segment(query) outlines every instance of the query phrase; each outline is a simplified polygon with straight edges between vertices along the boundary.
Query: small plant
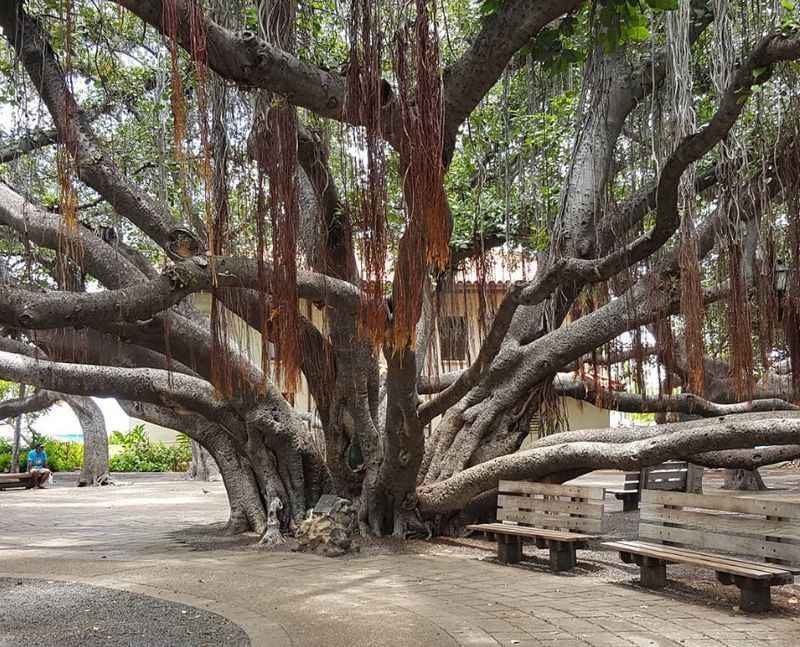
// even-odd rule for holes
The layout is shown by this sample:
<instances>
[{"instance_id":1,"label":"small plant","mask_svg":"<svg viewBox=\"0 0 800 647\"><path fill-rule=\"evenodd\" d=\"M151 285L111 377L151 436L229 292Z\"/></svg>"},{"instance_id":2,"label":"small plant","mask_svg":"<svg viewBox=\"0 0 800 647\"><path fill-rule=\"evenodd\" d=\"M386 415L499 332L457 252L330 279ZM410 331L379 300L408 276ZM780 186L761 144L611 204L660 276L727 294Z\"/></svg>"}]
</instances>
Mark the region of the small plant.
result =
<instances>
[{"instance_id":1,"label":"small plant","mask_svg":"<svg viewBox=\"0 0 800 647\"><path fill-rule=\"evenodd\" d=\"M123 450L110 459L109 464L111 472L154 472L185 471L191 459L191 449L184 443L179 443L175 446L171 446L158 442L153 442L146 434L144 425L136 425L129 432L125 433L116 431L111 434L109 442L113 445L121 445Z\"/></svg>"}]
</instances>

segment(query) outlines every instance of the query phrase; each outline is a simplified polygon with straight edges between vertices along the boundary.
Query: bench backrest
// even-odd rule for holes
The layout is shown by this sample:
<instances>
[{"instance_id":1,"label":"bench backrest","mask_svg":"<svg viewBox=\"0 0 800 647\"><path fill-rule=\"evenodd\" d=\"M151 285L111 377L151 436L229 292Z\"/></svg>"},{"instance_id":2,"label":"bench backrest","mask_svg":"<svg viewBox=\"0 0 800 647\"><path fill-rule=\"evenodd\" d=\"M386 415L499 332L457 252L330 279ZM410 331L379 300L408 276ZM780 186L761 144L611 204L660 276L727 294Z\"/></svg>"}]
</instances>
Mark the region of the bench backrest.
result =
<instances>
[{"instance_id":1,"label":"bench backrest","mask_svg":"<svg viewBox=\"0 0 800 647\"><path fill-rule=\"evenodd\" d=\"M570 531L581 533L600 533L602 528L604 489L599 487L571 486L519 481L501 481L499 485L497 520L505 523L509 522L546 529Z\"/></svg>"},{"instance_id":2,"label":"bench backrest","mask_svg":"<svg viewBox=\"0 0 800 647\"><path fill-rule=\"evenodd\" d=\"M623 490L630 491L642 489L656 489L674 491L686 491L689 472L689 464L684 461L670 461L635 472L625 472Z\"/></svg>"},{"instance_id":3,"label":"bench backrest","mask_svg":"<svg viewBox=\"0 0 800 647\"><path fill-rule=\"evenodd\" d=\"M640 487L640 482L641 472L637 471L638 472L626 472L624 475L624 481L623 490L632 492L635 491L639 491Z\"/></svg>"},{"instance_id":4,"label":"bench backrest","mask_svg":"<svg viewBox=\"0 0 800 647\"><path fill-rule=\"evenodd\" d=\"M689 469L689 464L684 461L669 461L662 464L642 469L641 471L642 475L641 477L643 489L674 491L686 491L687 480Z\"/></svg>"},{"instance_id":5,"label":"bench backrest","mask_svg":"<svg viewBox=\"0 0 800 647\"><path fill-rule=\"evenodd\" d=\"M646 541L701 550L718 551L789 565L800 565L800 503L775 499L720 495L700 495L650 490L644 490L642 494L639 531L639 539Z\"/></svg>"}]
</instances>

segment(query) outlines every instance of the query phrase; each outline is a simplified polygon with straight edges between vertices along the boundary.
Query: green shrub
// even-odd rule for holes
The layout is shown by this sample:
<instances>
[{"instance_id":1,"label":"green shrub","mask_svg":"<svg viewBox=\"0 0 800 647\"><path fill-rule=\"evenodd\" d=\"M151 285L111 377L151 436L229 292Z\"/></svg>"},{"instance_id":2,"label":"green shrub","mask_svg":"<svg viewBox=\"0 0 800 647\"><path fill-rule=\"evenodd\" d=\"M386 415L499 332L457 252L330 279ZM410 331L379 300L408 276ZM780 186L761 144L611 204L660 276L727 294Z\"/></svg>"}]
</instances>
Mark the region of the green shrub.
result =
<instances>
[{"instance_id":1,"label":"green shrub","mask_svg":"<svg viewBox=\"0 0 800 647\"><path fill-rule=\"evenodd\" d=\"M48 464L51 470L55 472L70 471L76 471L81 469L83 460L83 444L69 441L58 441L49 439L44 442L44 448L48 457ZM24 455L25 461L27 464L27 450Z\"/></svg>"},{"instance_id":2,"label":"green shrub","mask_svg":"<svg viewBox=\"0 0 800 647\"><path fill-rule=\"evenodd\" d=\"M83 445L76 442L62 442L39 435L35 433L32 439L33 446L41 441L48 456L48 465L53 472L74 471L81 469L83 457ZM9 471L12 458L12 449L11 444L4 440L0 440L0 472ZM20 449L20 471L27 471L27 455L31 448L23 445Z\"/></svg>"},{"instance_id":3,"label":"green shrub","mask_svg":"<svg viewBox=\"0 0 800 647\"><path fill-rule=\"evenodd\" d=\"M169 446L163 443L151 441L147 436L142 425L137 425L127 433L113 432L110 438L110 442L115 445L121 445L123 449L109 460L110 472L154 472L185 471L191 459L191 450L183 445Z\"/></svg>"}]
</instances>

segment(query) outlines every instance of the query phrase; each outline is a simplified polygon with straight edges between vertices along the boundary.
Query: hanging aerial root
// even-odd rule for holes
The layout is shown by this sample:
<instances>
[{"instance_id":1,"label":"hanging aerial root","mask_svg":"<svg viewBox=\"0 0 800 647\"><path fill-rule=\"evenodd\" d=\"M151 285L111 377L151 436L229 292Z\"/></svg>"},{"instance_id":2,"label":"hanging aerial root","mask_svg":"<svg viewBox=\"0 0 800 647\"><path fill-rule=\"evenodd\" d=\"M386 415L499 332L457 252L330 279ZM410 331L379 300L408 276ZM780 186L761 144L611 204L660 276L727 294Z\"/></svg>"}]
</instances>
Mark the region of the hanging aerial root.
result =
<instances>
[{"instance_id":1,"label":"hanging aerial root","mask_svg":"<svg viewBox=\"0 0 800 647\"><path fill-rule=\"evenodd\" d=\"M407 24L400 28L395 41L394 66L398 81L399 108L403 129L400 145L400 160L403 176L403 189L407 211L407 228L401 241L396 276L393 333L394 348L404 348L413 343L416 325L421 313L422 301L420 297L429 268L443 269L449 261L450 250L451 220L444 189L443 132L443 104L439 46L436 29L431 27L435 6L427 0L416 0L416 13L413 30Z\"/></svg>"},{"instance_id":2,"label":"hanging aerial root","mask_svg":"<svg viewBox=\"0 0 800 647\"><path fill-rule=\"evenodd\" d=\"M366 152L366 182L356 186L356 219L362 231L360 241L364 280L363 297L359 321L359 333L377 346L383 343L387 320L384 291L388 240L386 224L387 203L386 166L383 137L383 105L388 99L386 86L381 75L384 50L383 30L381 22L382 3L369 0L352 0L350 19L350 53L346 81L345 112L353 122L364 124L363 145Z\"/></svg>"}]
</instances>

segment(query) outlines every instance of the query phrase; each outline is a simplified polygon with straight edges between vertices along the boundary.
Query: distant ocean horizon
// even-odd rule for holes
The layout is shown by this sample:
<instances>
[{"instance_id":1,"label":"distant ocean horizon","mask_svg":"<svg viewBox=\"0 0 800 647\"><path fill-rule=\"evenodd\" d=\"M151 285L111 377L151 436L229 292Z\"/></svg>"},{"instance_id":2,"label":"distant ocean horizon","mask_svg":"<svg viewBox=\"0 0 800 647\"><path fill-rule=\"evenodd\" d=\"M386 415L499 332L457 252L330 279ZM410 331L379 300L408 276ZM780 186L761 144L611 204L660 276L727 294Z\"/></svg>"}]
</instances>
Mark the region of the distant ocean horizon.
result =
<instances>
[{"instance_id":1,"label":"distant ocean horizon","mask_svg":"<svg viewBox=\"0 0 800 647\"><path fill-rule=\"evenodd\" d=\"M60 442L75 442L83 444L83 437L82 433L57 433L48 433L47 437ZM0 438L10 441L13 437L13 429L9 426L7 427L0 427Z\"/></svg>"}]
</instances>

